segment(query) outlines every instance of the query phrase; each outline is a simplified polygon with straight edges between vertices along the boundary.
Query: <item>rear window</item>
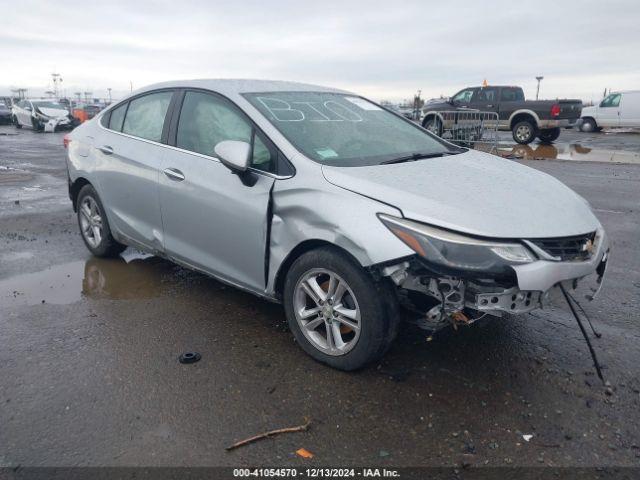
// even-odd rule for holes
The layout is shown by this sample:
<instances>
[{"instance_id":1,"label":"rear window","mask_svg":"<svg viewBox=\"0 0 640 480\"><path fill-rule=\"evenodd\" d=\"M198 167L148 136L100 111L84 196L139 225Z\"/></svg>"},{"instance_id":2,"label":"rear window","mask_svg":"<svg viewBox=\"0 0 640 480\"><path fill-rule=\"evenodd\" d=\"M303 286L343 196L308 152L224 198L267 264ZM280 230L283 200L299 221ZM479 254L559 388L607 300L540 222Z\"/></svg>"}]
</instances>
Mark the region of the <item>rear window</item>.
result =
<instances>
[{"instance_id":1,"label":"rear window","mask_svg":"<svg viewBox=\"0 0 640 480\"><path fill-rule=\"evenodd\" d=\"M161 140L165 118L173 92L169 91L165 91L146 95L130 101L122 129L123 133L158 142Z\"/></svg>"},{"instance_id":2,"label":"rear window","mask_svg":"<svg viewBox=\"0 0 640 480\"><path fill-rule=\"evenodd\" d=\"M524 95L522 90L517 88L503 88L501 92L501 100L506 102L511 101L524 101Z\"/></svg>"},{"instance_id":3,"label":"rear window","mask_svg":"<svg viewBox=\"0 0 640 480\"><path fill-rule=\"evenodd\" d=\"M126 110L128 103L126 103L116 108L111 112L110 117L108 128L113 129L111 130L121 131Z\"/></svg>"}]
</instances>

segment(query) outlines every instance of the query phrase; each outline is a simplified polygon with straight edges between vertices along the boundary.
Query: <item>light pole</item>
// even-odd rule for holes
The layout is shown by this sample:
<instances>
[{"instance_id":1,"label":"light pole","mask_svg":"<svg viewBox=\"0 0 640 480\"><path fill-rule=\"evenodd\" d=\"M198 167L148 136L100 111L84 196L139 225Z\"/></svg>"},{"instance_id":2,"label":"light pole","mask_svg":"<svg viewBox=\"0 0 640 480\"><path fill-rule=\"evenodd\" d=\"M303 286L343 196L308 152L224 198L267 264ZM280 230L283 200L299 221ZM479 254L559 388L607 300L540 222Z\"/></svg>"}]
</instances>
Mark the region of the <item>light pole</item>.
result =
<instances>
[{"instance_id":1,"label":"light pole","mask_svg":"<svg viewBox=\"0 0 640 480\"><path fill-rule=\"evenodd\" d=\"M539 95L540 85L541 79L542 81L544 77L542 76L536 76L537 84L536 96L536 100L538 100Z\"/></svg>"},{"instance_id":2,"label":"light pole","mask_svg":"<svg viewBox=\"0 0 640 480\"><path fill-rule=\"evenodd\" d=\"M60 74L58 73L53 73L51 74L52 78L54 87L53 89L55 98L57 99L59 95L59 92L58 88L59 84L63 82L63 80Z\"/></svg>"},{"instance_id":3,"label":"light pole","mask_svg":"<svg viewBox=\"0 0 640 480\"><path fill-rule=\"evenodd\" d=\"M414 97L414 110L413 117L414 115L414 120L420 120L420 106L421 94L421 90L418 90L416 95Z\"/></svg>"},{"instance_id":4,"label":"light pole","mask_svg":"<svg viewBox=\"0 0 640 480\"><path fill-rule=\"evenodd\" d=\"M112 89L111 88L107 88L108 92L109 105L110 103L111 105L112 99L111 93Z\"/></svg>"}]
</instances>

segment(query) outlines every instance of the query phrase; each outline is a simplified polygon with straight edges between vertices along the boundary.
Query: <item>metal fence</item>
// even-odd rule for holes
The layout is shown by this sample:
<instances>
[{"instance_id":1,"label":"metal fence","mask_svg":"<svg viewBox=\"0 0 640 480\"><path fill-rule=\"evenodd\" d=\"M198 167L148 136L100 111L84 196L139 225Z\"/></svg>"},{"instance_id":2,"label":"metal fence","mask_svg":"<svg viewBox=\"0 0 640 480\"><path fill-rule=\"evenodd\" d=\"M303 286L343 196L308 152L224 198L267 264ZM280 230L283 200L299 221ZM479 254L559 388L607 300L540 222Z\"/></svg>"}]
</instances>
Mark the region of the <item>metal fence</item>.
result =
<instances>
[{"instance_id":1,"label":"metal fence","mask_svg":"<svg viewBox=\"0 0 640 480\"><path fill-rule=\"evenodd\" d=\"M435 112L435 117L431 118L425 123L425 127L432 132L449 141L458 145L477 149L489 152L493 152L497 150L498 140L498 126L499 120L497 112L485 112L473 110L471 111L441 111Z\"/></svg>"}]
</instances>

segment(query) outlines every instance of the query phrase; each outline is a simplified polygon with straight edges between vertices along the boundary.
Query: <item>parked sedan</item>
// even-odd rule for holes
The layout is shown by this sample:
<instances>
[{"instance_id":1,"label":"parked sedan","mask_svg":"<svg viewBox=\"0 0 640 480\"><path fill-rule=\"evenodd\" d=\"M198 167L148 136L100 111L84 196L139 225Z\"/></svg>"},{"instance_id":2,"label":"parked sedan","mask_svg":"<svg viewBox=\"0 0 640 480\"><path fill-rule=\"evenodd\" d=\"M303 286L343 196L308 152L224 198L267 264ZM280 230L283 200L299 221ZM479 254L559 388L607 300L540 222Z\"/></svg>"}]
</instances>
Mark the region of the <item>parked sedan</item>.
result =
<instances>
[{"instance_id":1,"label":"parked sedan","mask_svg":"<svg viewBox=\"0 0 640 480\"><path fill-rule=\"evenodd\" d=\"M288 322L299 345L315 359L340 369L353 370L381 357L394 340L398 327L401 308L423 328L433 331L455 323L471 323L485 314L524 313L540 307L559 281L572 288L591 273L602 283L609 247L605 232L585 200L551 176L496 156L451 145L420 126L355 94L335 89L285 82L213 80L162 83L143 89L82 124L64 139L68 149L69 192L85 245L95 256L116 256L129 245L166 258L273 301L283 302Z\"/></svg>"},{"instance_id":2,"label":"parked sedan","mask_svg":"<svg viewBox=\"0 0 640 480\"><path fill-rule=\"evenodd\" d=\"M17 128L28 127L38 131L54 131L59 128L71 128L74 126L73 117L70 116L68 111L64 106L57 102L50 100L25 99L14 104L12 110L13 122Z\"/></svg>"},{"instance_id":3,"label":"parked sedan","mask_svg":"<svg viewBox=\"0 0 640 480\"><path fill-rule=\"evenodd\" d=\"M0 124L10 124L11 122L11 110L5 104L5 103L0 101Z\"/></svg>"}]
</instances>

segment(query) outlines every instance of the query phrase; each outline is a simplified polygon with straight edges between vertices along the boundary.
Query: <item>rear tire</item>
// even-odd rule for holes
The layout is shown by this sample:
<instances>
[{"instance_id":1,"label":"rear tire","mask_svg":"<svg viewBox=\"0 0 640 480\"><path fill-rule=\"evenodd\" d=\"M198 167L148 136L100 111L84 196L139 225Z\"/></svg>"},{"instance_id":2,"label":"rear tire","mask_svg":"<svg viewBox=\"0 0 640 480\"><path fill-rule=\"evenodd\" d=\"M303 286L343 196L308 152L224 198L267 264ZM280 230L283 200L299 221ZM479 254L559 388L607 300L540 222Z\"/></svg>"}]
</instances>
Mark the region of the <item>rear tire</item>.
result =
<instances>
[{"instance_id":1,"label":"rear tire","mask_svg":"<svg viewBox=\"0 0 640 480\"><path fill-rule=\"evenodd\" d=\"M83 241L91 253L98 257L114 257L118 255L127 248L126 245L120 244L113 238L103 205L96 191L92 185L87 184L79 191L77 202L77 213L78 223Z\"/></svg>"},{"instance_id":2,"label":"rear tire","mask_svg":"<svg viewBox=\"0 0 640 480\"><path fill-rule=\"evenodd\" d=\"M558 127L555 128L540 130L538 137L542 143L551 143L556 140L557 140L560 135L561 131L562 130Z\"/></svg>"},{"instance_id":3,"label":"rear tire","mask_svg":"<svg viewBox=\"0 0 640 480\"><path fill-rule=\"evenodd\" d=\"M532 122L528 120L524 120L517 123L513 126L512 131L512 136L515 142L519 144L528 144L532 142L537 135L537 128Z\"/></svg>"},{"instance_id":4,"label":"rear tire","mask_svg":"<svg viewBox=\"0 0 640 480\"><path fill-rule=\"evenodd\" d=\"M602 129L597 126L597 125L595 120L591 118L587 118L583 120L583 122L580 127L580 131L587 133L599 132Z\"/></svg>"},{"instance_id":5,"label":"rear tire","mask_svg":"<svg viewBox=\"0 0 640 480\"><path fill-rule=\"evenodd\" d=\"M358 369L382 357L389 347L397 334L399 319L397 300L391 286L385 281L377 282L349 255L335 248L323 247L304 254L295 261L287 274L284 287L284 306L289 326L301 348L314 359L339 370L350 371Z\"/></svg>"}]
</instances>

